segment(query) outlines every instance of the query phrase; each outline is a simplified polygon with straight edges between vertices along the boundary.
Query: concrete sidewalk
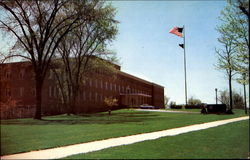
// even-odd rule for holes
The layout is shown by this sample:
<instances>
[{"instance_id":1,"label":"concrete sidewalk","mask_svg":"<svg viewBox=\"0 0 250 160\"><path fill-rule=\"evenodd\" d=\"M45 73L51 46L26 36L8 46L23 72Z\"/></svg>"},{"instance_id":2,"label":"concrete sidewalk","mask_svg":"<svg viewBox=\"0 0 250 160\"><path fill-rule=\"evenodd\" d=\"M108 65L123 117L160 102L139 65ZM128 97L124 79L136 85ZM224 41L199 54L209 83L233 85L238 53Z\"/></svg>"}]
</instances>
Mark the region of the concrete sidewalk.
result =
<instances>
[{"instance_id":1,"label":"concrete sidewalk","mask_svg":"<svg viewBox=\"0 0 250 160\"><path fill-rule=\"evenodd\" d=\"M245 116L243 117L235 118L231 119L215 121L201 124L197 124L183 127L153 132L134 135L124 137L112 138L104 140L96 141L85 143L66 146L55 148L29 152L10 155L2 156L1 159L55 159L62 158L73 155L78 154L91 152L101 150L107 148L119 146L123 145L127 145L131 144L148 140L152 140L168 136L174 136L176 135L199 130L211 128L230 123L249 119L249 116Z\"/></svg>"}]
</instances>

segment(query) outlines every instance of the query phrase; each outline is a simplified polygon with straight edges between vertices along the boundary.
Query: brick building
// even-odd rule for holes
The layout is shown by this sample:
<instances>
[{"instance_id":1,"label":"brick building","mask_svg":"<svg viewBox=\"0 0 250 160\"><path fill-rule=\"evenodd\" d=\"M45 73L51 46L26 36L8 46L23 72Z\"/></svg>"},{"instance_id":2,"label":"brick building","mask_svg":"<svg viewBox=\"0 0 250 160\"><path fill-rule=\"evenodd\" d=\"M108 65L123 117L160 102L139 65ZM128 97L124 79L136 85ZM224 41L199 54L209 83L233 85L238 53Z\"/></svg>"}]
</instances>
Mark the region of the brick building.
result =
<instances>
[{"instance_id":1,"label":"brick building","mask_svg":"<svg viewBox=\"0 0 250 160\"><path fill-rule=\"evenodd\" d=\"M84 113L91 112L106 111L107 108L104 102L105 97L112 97L118 99L119 107L137 107L142 104L148 104L160 108L164 108L164 87L154 83L152 83L134 76L121 71L119 65L115 65L118 71L112 75L107 74L100 72L93 72L86 81L81 89L77 99L75 112L80 113ZM0 64L0 97L1 117L2 119L6 118L33 117L35 110L35 96L36 94L34 77L32 65L28 62L16 62L12 63ZM65 109L63 109L60 98L60 94L53 72L49 71L45 79L42 92L42 115L49 115L65 113ZM5 105L9 101L10 99L13 105Z\"/></svg>"}]
</instances>

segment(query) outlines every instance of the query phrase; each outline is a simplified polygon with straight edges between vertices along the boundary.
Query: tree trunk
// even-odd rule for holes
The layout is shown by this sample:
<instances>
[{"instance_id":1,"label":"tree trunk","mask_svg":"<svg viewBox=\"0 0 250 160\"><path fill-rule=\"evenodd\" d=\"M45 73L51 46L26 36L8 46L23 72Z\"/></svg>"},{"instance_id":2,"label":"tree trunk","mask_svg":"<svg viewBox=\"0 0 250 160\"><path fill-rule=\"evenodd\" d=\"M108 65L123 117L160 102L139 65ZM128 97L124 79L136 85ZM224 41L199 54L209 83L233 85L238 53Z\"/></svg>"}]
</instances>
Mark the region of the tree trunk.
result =
<instances>
[{"instance_id":1,"label":"tree trunk","mask_svg":"<svg viewBox=\"0 0 250 160\"><path fill-rule=\"evenodd\" d=\"M36 75L36 109L34 119L42 120L41 119L41 111L42 95L42 88L43 82L42 78L38 75L37 77Z\"/></svg>"},{"instance_id":2,"label":"tree trunk","mask_svg":"<svg viewBox=\"0 0 250 160\"><path fill-rule=\"evenodd\" d=\"M245 83L245 81L243 85L244 89L244 104L245 114L247 114L247 107L246 98L246 94Z\"/></svg>"},{"instance_id":3,"label":"tree trunk","mask_svg":"<svg viewBox=\"0 0 250 160\"><path fill-rule=\"evenodd\" d=\"M68 108L67 115L75 114L74 110L75 106L75 102L76 98L75 100L74 95L73 93L72 97L70 97L68 105Z\"/></svg>"},{"instance_id":4,"label":"tree trunk","mask_svg":"<svg viewBox=\"0 0 250 160\"><path fill-rule=\"evenodd\" d=\"M232 72L230 69L229 74L229 96L230 98L229 101L230 99L229 104L229 113L232 113Z\"/></svg>"},{"instance_id":5,"label":"tree trunk","mask_svg":"<svg viewBox=\"0 0 250 160\"><path fill-rule=\"evenodd\" d=\"M74 110L75 106L75 104L71 102L68 106L67 116L68 115L75 114Z\"/></svg>"},{"instance_id":6,"label":"tree trunk","mask_svg":"<svg viewBox=\"0 0 250 160\"><path fill-rule=\"evenodd\" d=\"M70 110L71 114L75 114L76 112L75 111L76 105L77 101L76 103L77 99L77 94L78 90L74 90L73 94L71 95L73 96L71 100L72 100L71 105L71 106Z\"/></svg>"}]
</instances>

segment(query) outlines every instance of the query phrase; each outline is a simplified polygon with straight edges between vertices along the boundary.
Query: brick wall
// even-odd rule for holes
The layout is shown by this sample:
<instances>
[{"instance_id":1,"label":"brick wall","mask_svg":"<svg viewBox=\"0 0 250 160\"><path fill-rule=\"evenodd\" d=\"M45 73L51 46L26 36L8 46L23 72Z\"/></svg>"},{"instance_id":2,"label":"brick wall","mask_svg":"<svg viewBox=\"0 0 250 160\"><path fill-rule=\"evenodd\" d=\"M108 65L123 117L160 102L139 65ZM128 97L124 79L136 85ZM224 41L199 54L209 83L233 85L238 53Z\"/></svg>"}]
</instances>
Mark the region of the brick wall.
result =
<instances>
[{"instance_id":1,"label":"brick wall","mask_svg":"<svg viewBox=\"0 0 250 160\"><path fill-rule=\"evenodd\" d=\"M110 97L117 98L121 107L122 105L122 96L127 95L127 97L132 97L132 99L128 100L128 103L137 102L134 104L138 105L146 103L152 105L162 108L164 107L164 88L161 86L144 80L124 72L120 71L120 66L117 66L118 72L112 75L100 72L95 72L90 74L83 86L81 88L77 98L75 112L82 113L104 111L108 109L105 105L104 102L105 97ZM36 93L33 69L29 62L21 62L17 63L0 64L0 100L1 104L5 104L9 98L16 101L16 106L10 108L3 113L2 111L6 105L1 105L1 117L12 117L16 118L24 117L32 117L34 112L35 104L35 97ZM51 115L65 113L67 109L63 106L59 89L56 82L55 76L53 76L53 72L49 71L45 79L42 92L42 111L43 115ZM133 96L137 99L133 101ZM8 116L4 116L5 112Z\"/></svg>"}]
</instances>

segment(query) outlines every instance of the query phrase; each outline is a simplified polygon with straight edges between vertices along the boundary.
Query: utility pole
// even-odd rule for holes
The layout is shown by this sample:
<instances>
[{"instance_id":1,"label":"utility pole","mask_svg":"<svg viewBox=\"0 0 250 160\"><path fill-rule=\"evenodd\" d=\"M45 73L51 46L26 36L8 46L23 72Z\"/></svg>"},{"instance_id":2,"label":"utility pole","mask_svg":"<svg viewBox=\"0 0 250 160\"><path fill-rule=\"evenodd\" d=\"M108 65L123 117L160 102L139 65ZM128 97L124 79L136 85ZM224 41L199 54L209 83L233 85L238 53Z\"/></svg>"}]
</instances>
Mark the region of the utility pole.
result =
<instances>
[{"instance_id":1,"label":"utility pole","mask_svg":"<svg viewBox=\"0 0 250 160\"><path fill-rule=\"evenodd\" d=\"M215 88L216 100L216 104L218 104L217 101L217 88Z\"/></svg>"}]
</instances>

